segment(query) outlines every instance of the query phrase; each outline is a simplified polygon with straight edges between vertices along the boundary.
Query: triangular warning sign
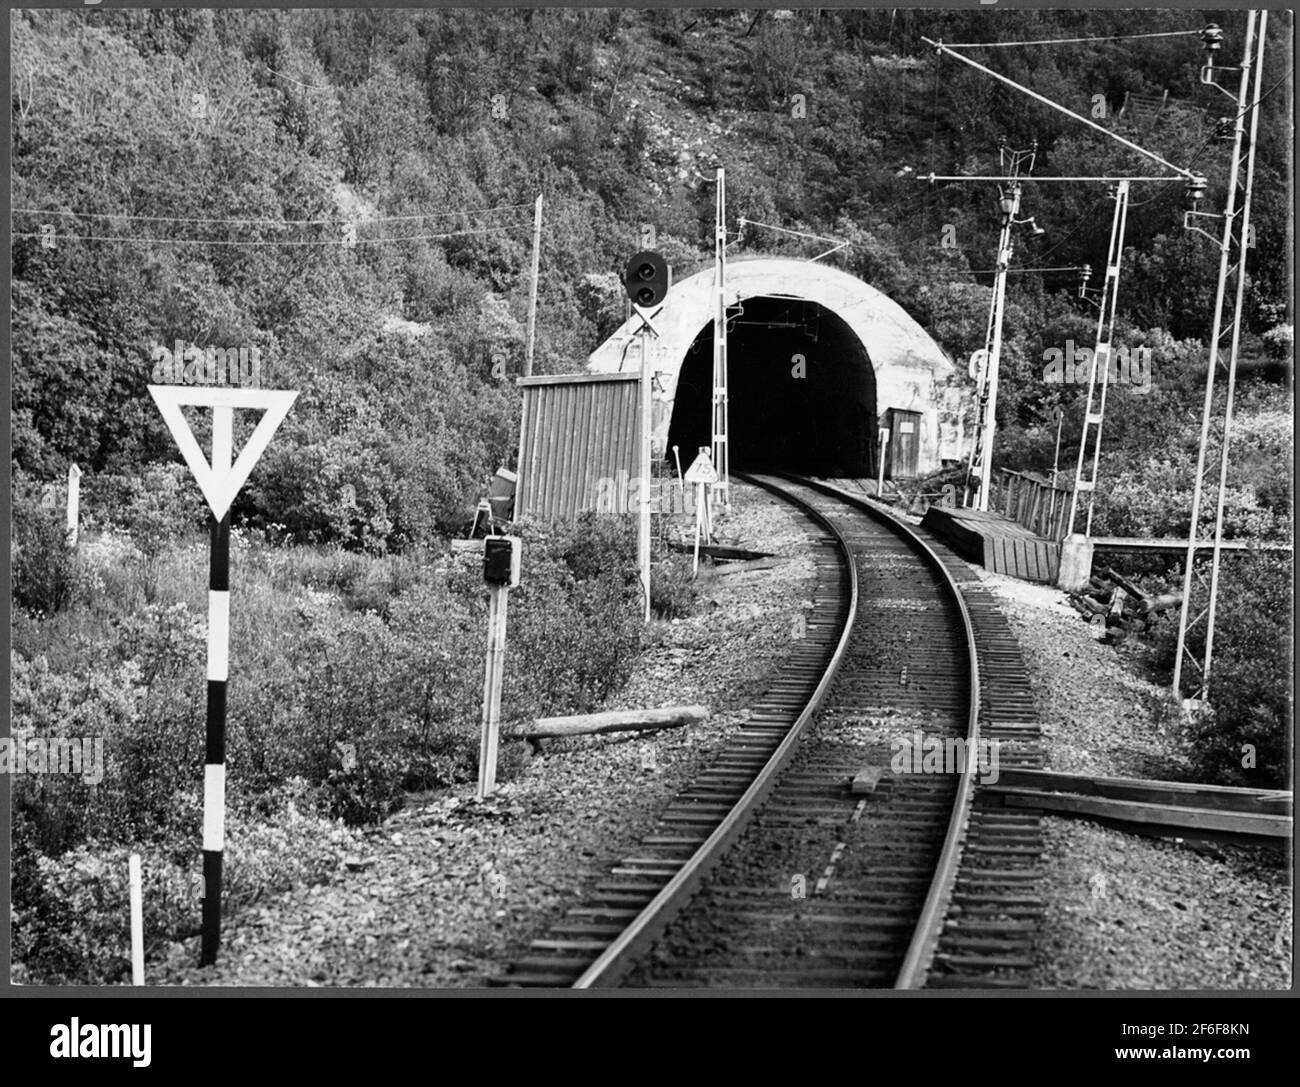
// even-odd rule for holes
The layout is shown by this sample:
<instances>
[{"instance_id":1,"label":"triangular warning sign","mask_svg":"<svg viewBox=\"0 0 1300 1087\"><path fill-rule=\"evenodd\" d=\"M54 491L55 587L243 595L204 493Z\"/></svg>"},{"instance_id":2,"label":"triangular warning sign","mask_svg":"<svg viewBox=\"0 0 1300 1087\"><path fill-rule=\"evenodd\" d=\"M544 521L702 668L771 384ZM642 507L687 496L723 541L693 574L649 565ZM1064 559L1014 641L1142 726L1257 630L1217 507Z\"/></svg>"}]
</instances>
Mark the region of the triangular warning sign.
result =
<instances>
[{"instance_id":1,"label":"triangular warning sign","mask_svg":"<svg viewBox=\"0 0 1300 1087\"><path fill-rule=\"evenodd\" d=\"M225 514L299 394L295 391L237 388L148 385L149 390L216 519L220 520ZM200 448L181 410L185 406L213 408L213 455L211 463ZM238 408L260 410L264 413L237 459L232 458L233 411Z\"/></svg>"},{"instance_id":2,"label":"triangular warning sign","mask_svg":"<svg viewBox=\"0 0 1300 1087\"><path fill-rule=\"evenodd\" d=\"M712 484L718 482L718 476L707 449L702 449L684 475L684 482L695 484Z\"/></svg>"}]
</instances>

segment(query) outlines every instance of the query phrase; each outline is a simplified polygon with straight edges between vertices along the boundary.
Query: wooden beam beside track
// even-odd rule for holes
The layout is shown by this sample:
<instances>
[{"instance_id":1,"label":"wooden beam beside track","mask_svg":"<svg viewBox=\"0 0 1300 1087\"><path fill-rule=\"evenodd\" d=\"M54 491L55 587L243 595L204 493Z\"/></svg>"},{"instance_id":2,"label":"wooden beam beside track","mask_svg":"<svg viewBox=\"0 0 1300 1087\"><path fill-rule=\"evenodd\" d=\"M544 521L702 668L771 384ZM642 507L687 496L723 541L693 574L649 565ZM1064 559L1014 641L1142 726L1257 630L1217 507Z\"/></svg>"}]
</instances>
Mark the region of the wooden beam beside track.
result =
<instances>
[{"instance_id":1,"label":"wooden beam beside track","mask_svg":"<svg viewBox=\"0 0 1300 1087\"><path fill-rule=\"evenodd\" d=\"M1064 815L1091 819L1139 833L1233 841L1265 840L1277 844L1291 839L1293 832L1293 794L1288 791L1261 790L1138 779L1111 778L1028 770L1007 770L1001 773L997 782L981 787L985 794L999 799L1006 807L1031 808Z\"/></svg>"},{"instance_id":2,"label":"wooden beam beside track","mask_svg":"<svg viewBox=\"0 0 1300 1087\"><path fill-rule=\"evenodd\" d=\"M514 738L533 740L628 731L649 731L666 729L701 723L709 717L709 708L699 705L682 705L653 709L610 711L585 715L541 718L512 734Z\"/></svg>"}]
</instances>

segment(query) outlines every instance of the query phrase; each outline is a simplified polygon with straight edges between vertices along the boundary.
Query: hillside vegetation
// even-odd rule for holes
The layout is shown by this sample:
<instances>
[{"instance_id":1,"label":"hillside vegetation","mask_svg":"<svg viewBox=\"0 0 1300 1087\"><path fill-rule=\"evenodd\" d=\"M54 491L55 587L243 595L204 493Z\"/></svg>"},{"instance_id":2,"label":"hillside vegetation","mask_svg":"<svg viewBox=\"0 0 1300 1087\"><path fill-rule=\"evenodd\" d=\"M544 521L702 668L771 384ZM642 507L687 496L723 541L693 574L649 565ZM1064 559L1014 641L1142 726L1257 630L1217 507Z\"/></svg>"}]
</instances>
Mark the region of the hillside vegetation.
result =
<instances>
[{"instance_id":1,"label":"hillside vegetation","mask_svg":"<svg viewBox=\"0 0 1300 1087\"><path fill-rule=\"evenodd\" d=\"M833 259L898 300L960 361L983 342L988 275L998 222L990 185L918 183L917 173L996 173L998 139L1020 148L1038 140L1037 173L1151 172L1154 164L950 59L938 61L920 39L1005 40L1195 30L1214 13L1102 12L301 11L18 12L13 21L14 337L13 466L48 480L72 460L93 473L130 475L175 452L145 389L156 345L259 346L263 384L303 390L294 412L235 509L253 525L282 524L291 537L380 552L432 540L459 524L486 472L511 459L518 408L510 380L522 368L532 201L546 194L536 370L573 370L621 318L622 300L612 277L649 225L680 276L711 255L713 164L727 166L729 218L842 236L853 244ZM986 51L994 67L1209 177L1208 209L1221 204L1227 153L1212 135L1227 98L1197 83L1200 44L1195 36ZM1209 244L1181 230L1182 185L1135 187L1118 341L1153 345L1155 382L1191 386L1210 321L1215 269ZM1018 275L1011 286L1000 410L1004 426L1033 430L1064 400L1067 448L1078 430L1077 387L1042 383L1044 349L1092 340L1092 311L1069 296L1073 277ZM1287 321L1289 227L1285 180L1290 144L1287 84L1264 100L1245 354ZM1111 210L1101 185L1030 190L1024 206L1050 233L1017 254L1021 266L1104 264ZM1116 116L1128 93L1159 96L1167 90L1177 107L1137 132ZM732 249L807 253L806 243L750 226ZM1281 79L1290 36L1285 14L1271 20L1271 58ZM1224 13L1226 63L1240 50L1241 14ZM1032 435L1006 455L1038 463L1044 450ZM1168 450L1163 430L1148 448Z\"/></svg>"}]
</instances>

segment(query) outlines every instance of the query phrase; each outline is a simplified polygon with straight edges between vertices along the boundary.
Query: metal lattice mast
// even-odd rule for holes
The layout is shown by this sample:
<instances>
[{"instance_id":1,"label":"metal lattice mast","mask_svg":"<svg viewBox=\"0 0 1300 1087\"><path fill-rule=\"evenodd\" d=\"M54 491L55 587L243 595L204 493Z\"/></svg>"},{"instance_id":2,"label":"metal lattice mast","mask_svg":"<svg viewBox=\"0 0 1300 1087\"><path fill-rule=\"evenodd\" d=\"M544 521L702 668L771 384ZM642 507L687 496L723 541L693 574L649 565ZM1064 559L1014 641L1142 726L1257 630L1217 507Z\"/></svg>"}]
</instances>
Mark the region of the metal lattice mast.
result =
<instances>
[{"instance_id":1,"label":"metal lattice mast","mask_svg":"<svg viewBox=\"0 0 1300 1087\"><path fill-rule=\"evenodd\" d=\"M1239 68L1216 68L1213 62L1222 32L1212 25L1203 33L1207 57L1200 79L1236 100L1231 166L1223 215L1189 211L1184 225L1214 239L1221 250L1214 316L1209 343L1205 399L1183 577L1183 593L1171 691L1174 698L1181 698L1184 657L1200 670L1199 683L1194 699L1208 699L1233 404L1244 293L1251 193L1253 183L1267 11L1248 11L1242 61ZM1206 473L1207 452L1214 413L1214 385L1220 350L1226 340L1228 344L1228 378L1219 454L1219 475L1208 604L1200 614L1190 619L1192 583ZM1203 661L1197 662L1185 645L1190 632L1203 619L1207 622ZM1193 217L1214 218L1222 222L1221 237L1215 238L1189 222ZM1235 95L1216 82L1213 74L1219 70L1240 72L1239 84ZM1225 320L1229 297L1234 308L1230 319Z\"/></svg>"},{"instance_id":2,"label":"metal lattice mast","mask_svg":"<svg viewBox=\"0 0 1300 1087\"><path fill-rule=\"evenodd\" d=\"M986 398L986 385L989 373L988 360L991 353L994 328L999 316L997 278L990 303L984 346L978 356L980 362L976 382L976 400L978 407L964 479L963 507L970 508L975 497L976 489L973 482L979 465L982 445L982 431ZM995 276L1004 278L1005 272L998 266L995 270Z\"/></svg>"},{"instance_id":3,"label":"metal lattice mast","mask_svg":"<svg viewBox=\"0 0 1300 1087\"><path fill-rule=\"evenodd\" d=\"M1090 536L1094 509L1094 498L1098 475L1102 432L1113 353L1113 337L1116 315L1120 269L1123 251L1130 186L1129 180L1117 182L1113 196L1116 202L1103 285L1100 289L1097 331L1091 362L1083 429L1081 435L1074 485L1071 495L1067 534L1074 534L1079 495L1087 493L1087 509L1084 533Z\"/></svg>"},{"instance_id":4,"label":"metal lattice mast","mask_svg":"<svg viewBox=\"0 0 1300 1087\"><path fill-rule=\"evenodd\" d=\"M717 187L715 221L715 263L714 278L715 300L713 352L712 429L711 440L713 462L719 481L711 486L715 506L720 496L726 510L730 512L727 341L725 285L726 233L725 170L718 167L716 178Z\"/></svg>"},{"instance_id":5,"label":"metal lattice mast","mask_svg":"<svg viewBox=\"0 0 1300 1087\"><path fill-rule=\"evenodd\" d=\"M1036 151L1036 143L1028 150L1011 150L1000 146L1000 164L1012 177L1008 187L999 189L999 202L1002 220L995 266L995 278L981 371L977 386L978 410L966 475L964 505L988 510L991 481L992 458L1007 276L1013 252L1012 227L1025 222L1033 223L1032 218L1019 221L1016 217L1020 207L1021 186L1018 180L1022 164L1031 172ZM977 493L971 493L978 478Z\"/></svg>"}]
</instances>

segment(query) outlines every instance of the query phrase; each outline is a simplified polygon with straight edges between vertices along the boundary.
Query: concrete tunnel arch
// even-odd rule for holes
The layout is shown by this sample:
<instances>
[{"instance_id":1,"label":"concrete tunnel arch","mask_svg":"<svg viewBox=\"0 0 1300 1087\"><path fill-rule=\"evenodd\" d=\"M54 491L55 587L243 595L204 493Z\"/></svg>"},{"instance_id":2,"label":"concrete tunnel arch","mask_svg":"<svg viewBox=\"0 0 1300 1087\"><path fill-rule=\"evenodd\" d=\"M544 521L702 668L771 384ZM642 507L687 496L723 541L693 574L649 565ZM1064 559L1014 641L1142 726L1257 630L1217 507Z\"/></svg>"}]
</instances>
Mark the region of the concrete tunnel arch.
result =
<instances>
[{"instance_id":1,"label":"concrete tunnel arch","mask_svg":"<svg viewBox=\"0 0 1300 1087\"><path fill-rule=\"evenodd\" d=\"M890 411L916 413L918 475L962 458L964 397L952 361L916 321L884 293L843 271L824 264L780 258L757 257L728 262L727 281L731 455L733 469L786 469L826 476L871 476L876 472L877 429ZM709 445L714 293L712 267L673 284L655 321L663 336L650 342L650 366L656 374L652 437L654 459L672 459L671 445L679 444L684 469L700 445ZM590 373L635 373L640 363L634 316L588 357Z\"/></svg>"}]
</instances>

